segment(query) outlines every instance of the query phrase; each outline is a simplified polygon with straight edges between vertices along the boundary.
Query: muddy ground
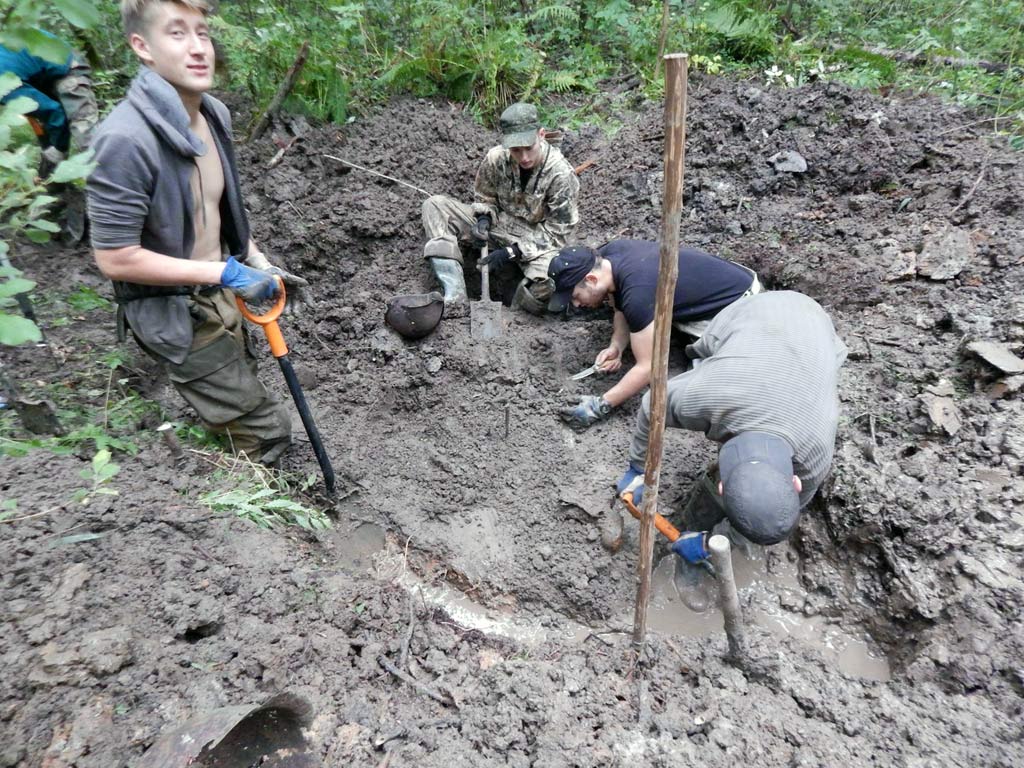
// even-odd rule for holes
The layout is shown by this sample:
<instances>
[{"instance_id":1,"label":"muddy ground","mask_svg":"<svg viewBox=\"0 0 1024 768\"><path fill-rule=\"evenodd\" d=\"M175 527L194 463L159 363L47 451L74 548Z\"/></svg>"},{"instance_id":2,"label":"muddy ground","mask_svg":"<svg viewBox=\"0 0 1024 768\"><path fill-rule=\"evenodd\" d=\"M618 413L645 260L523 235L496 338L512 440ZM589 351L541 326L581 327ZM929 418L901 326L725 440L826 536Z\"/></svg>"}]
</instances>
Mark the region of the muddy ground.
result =
<instances>
[{"instance_id":1,"label":"muddy ground","mask_svg":"<svg viewBox=\"0 0 1024 768\"><path fill-rule=\"evenodd\" d=\"M119 455L118 495L71 503L92 451L0 458L3 499L18 499L19 519L1 523L0 767L147 765L142 755L161 733L191 716L227 704L258 703L283 690L301 694L314 706L310 743L325 765L468 766L764 765L769 766L1014 766L1023 763L1024 436L1020 371L1005 373L967 346L985 341L1024 353L1024 175L1019 158L970 114L929 99L896 94L884 98L825 83L789 90L699 76L691 79L683 240L756 268L770 287L803 290L827 307L851 352L840 381L843 411L833 476L789 545L753 555L741 598L748 616L772 616L750 629L756 662L727 664L720 617L685 612L661 569L648 652L638 665L629 647L638 536L630 521L618 553L601 547L615 480L624 470L635 402L582 435L564 428L553 413L567 395L603 391L610 382L566 380L589 363L611 332L607 314L541 319L519 315L497 343L472 342L467 319L449 320L420 343L403 342L382 321L387 297L433 287L420 253L419 193L324 159L329 152L439 193L467 198L477 163L496 136L449 103L405 99L343 127L312 128L271 168L278 147L269 139L242 150L246 195L258 240L269 253L314 281L315 309L283 327L339 479L335 529L322 535L265 532L242 520L213 517L197 498L212 486L233 483L194 446L184 469L173 468L156 438L142 437L138 455ZM581 240L596 244L612 237L657 238L660 213L662 108L627 93L593 99L594 115L623 125L610 139L597 125L569 131L563 149L574 164L596 160L582 175ZM95 359L115 347L108 310L76 313L54 300L40 312L62 365L55 371L44 350L5 352L6 370L28 386L95 375ZM86 284L110 295L84 250L22 251L24 270L55 292ZM714 452L702 435L668 434L662 498L675 505ZM126 375L173 419L188 420L178 400L144 360L134 357ZM403 668L446 700L434 701L383 670L380 655ZM302 474L317 471L308 443L299 443L286 467ZM865 650L859 662L844 661L834 639ZM789 171L782 152L800 153L807 170ZM276 367L268 357L264 375L280 389Z\"/></svg>"}]
</instances>

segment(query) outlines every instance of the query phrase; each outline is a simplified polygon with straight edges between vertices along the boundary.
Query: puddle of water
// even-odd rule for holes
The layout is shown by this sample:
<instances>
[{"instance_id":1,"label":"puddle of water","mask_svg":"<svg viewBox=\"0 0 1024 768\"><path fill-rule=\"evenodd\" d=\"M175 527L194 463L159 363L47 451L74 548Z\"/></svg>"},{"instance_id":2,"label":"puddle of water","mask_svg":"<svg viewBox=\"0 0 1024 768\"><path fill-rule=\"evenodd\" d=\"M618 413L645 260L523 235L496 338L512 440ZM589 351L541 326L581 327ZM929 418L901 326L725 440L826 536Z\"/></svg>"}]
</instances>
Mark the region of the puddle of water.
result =
<instances>
[{"instance_id":1,"label":"puddle of water","mask_svg":"<svg viewBox=\"0 0 1024 768\"><path fill-rule=\"evenodd\" d=\"M886 681L891 678L887 660L873 651L865 639L849 634L819 616L806 617L782 608L776 596L781 591L804 595L799 583L796 565L787 557L786 545L778 545L772 574L768 572L763 548L756 547L748 554L737 548L733 549L734 572L741 601L753 593L755 609L748 620L780 637L792 636L806 645L813 647L845 673L868 679ZM673 582L674 556L666 556L658 563L652 577L651 600L648 611L648 627L663 634L702 637L724 632L724 620L716 605L704 613L692 612L681 600ZM632 607L623 619L632 625Z\"/></svg>"},{"instance_id":2,"label":"puddle of water","mask_svg":"<svg viewBox=\"0 0 1024 768\"><path fill-rule=\"evenodd\" d=\"M780 544L773 562L773 572L769 574L763 549L755 547L749 554L737 549L733 550L734 571L741 600L752 594L756 608L747 619L781 637L790 636L816 649L845 673L868 679L886 681L891 678L888 662L873 652L866 641L843 631L820 616L807 617L782 608L777 597L780 591L802 596L796 567ZM534 616L485 607L448 584L427 584L406 568L399 557L391 564L391 579L417 594L428 604L444 610L460 626L494 636L504 637L525 645L536 645L552 639L581 642L591 633L591 628L559 614L540 621ZM716 606L703 613L693 612L683 604L673 583L674 555L662 558L654 570L647 625L651 630L667 635L701 637L724 633L723 618ZM365 523L336 538L335 553L337 565L352 573L365 573L381 567L375 560L385 549L385 532L376 525ZM633 607L630 603L607 625L632 627Z\"/></svg>"}]
</instances>

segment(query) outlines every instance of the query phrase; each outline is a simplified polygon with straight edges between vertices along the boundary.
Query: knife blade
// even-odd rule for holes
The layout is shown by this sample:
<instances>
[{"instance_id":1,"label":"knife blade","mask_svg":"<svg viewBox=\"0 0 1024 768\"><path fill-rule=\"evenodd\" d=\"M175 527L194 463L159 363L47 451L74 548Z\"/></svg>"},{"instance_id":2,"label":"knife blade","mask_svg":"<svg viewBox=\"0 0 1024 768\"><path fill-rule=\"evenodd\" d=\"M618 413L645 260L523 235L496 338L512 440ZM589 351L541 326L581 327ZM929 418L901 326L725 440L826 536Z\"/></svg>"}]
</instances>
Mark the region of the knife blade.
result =
<instances>
[{"instance_id":1,"label":"knife blade","mask_svg":"<svg viewBox=\"0 0 1024 768\"><path fill-rule=\"evenodd\" d=\"M570 379L576 381L581 380L601 371L597 364L595 364L571 376Z\"/></svg>"}]
</instances>

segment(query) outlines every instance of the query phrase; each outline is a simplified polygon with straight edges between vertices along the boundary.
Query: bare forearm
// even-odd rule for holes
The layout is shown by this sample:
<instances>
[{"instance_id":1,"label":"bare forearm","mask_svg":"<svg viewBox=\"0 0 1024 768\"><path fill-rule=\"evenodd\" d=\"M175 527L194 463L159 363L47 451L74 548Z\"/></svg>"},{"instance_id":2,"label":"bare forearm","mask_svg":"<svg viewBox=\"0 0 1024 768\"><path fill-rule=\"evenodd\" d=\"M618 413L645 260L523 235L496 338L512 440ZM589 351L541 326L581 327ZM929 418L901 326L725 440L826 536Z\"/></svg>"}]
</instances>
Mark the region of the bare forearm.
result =
<instances>
[{"instance_id":1,"label":"bare forearm","mask_svg":"<svg viewBox=\"0 0 1024 768\"><path fill-rule=\"evenodd\" d=\"M103 274L111 280L124 281L147 285L215 285L220 283L224 266L223 262L208 262L174 258L136 246L111 250L98 249L94 253L97 264Z\"/></svg>"},{"instance_id":2,"label":"bare forearm","mask_svg":"<svg viewBox=\"0 0 1024 768\"><path fill-rule=\"evenodd\" d=\"M633 396L639 393L648 386L650 379L650 366L638 363L631 368L616 385L606 392L603 397L612 407L617 407Z\"/></svg>"}]
</instances>

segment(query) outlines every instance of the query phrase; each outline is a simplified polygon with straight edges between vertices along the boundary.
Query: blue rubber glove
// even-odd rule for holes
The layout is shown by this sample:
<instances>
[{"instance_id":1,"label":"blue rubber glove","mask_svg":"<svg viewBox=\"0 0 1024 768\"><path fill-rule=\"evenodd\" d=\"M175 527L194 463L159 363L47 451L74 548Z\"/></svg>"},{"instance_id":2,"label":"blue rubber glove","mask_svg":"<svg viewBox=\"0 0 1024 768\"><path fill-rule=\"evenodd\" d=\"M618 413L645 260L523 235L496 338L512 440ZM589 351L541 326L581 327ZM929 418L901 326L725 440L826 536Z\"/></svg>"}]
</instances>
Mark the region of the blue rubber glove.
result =
<instances>
[{"instance_id":1,"label":"blue rubber glove","mask_svg":"<svg viewBox=\"0 0 1024 768\"><path fill-rule=\"evenodd\" d=\"M684 532L671 546L672 551L689 563L700 563L706 560L709 556L706 546L707 542L707 532Z\"/></svg>"},{"instance_id":2,"label":"blue rubber glove","mask_svg":"<svg viewBox=\"0 0 1024 768\"><path fill-rule=\"evenodd\" d=\"M600 396L587 395L589 396L577 396L577 404L564 407L559 410L560 417L573 427L586 428L611 414L612 406Z\"/></svg>"},{"instance_id":3,"label":"blue rubber glove","mask_svg":"<svg viewBox=\"0 0 1024 768\"><path fill-rule=\"evenodd\" d=\"M278 282L275 276L269 273L243 265L233 257L229 257L225 264L221 278L221 286L229 289L248 303L253 303L273 299L279 292Z\"/></svg>"},{"instance_id":4,"label":"blue rubber glove","mask_svg":"<svg viewBox=\"0 0 1024 768\"><path fill-rule=\"evenodd\" d=\"M633 493L633 501L634 505L639 507L642 503L645 481L645 477L642 469L637 469L631 462L626 472L617 484L616 488L620 497L627 492Z\"/></svg>"}]
</instances>

